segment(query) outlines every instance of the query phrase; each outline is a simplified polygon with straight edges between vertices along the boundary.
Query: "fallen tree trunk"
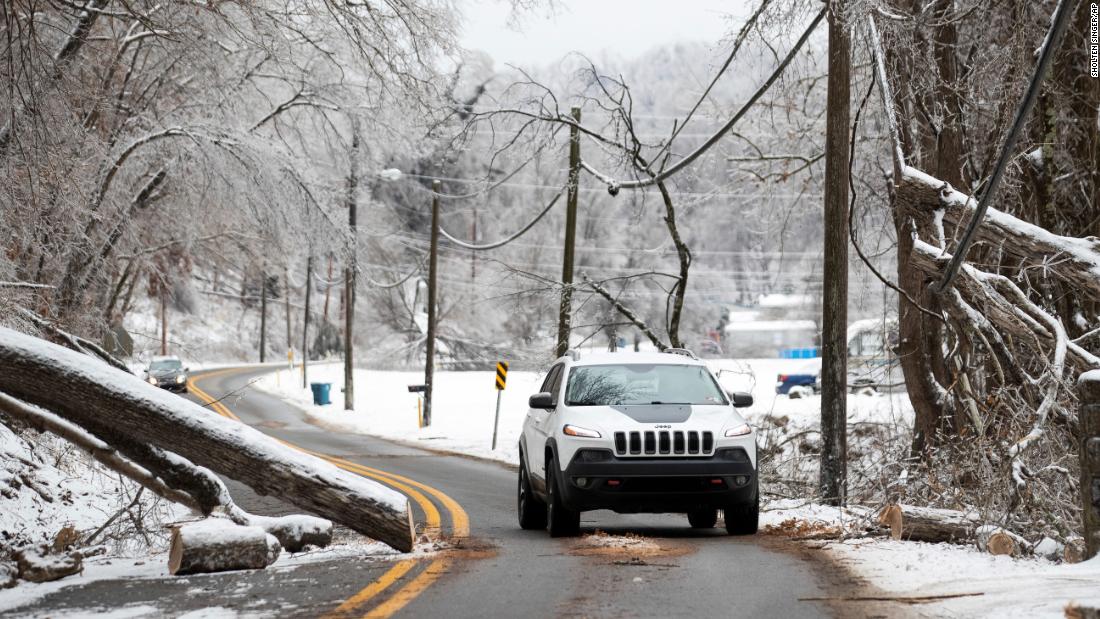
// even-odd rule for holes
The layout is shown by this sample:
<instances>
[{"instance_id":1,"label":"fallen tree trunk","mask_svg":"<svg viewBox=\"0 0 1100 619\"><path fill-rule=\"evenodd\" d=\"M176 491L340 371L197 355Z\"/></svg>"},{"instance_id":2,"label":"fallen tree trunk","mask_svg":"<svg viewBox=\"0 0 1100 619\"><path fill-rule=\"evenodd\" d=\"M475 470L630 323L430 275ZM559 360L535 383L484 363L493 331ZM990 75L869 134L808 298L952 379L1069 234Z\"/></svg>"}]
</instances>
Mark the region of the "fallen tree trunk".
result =
<instances>
[{"instance_id":1,"label":"fallen tree trunk","mask_svg":"<svg viewBox=\"0 0 1100 619\"><path fill-rule=\"evenodd\" d=\"M301 508L344 525L406 553L413 548L412 514L406 497L378 483L344 471L317 458L298 452L243 424L218 416L188 400L175 396L81 354L9 329L0 327L0 391L47 410L87 430L138 463L161 474L148 463L153 452L159 450L162 463L171 453L252 487L258 494L278 496ZM195 479L194 468L179 463L177 474ZM190 487L165 479L169 485L190 491Z\"/></svg>"},{"instance_id":2,"label":"fallen tree trunk","mask_svg":"<svg viewBox=\"0 0 1100 619\"><path fill-rule=\"evenodd\" d=\"M210 472L195 466L176 455L151 448L146 451L145 462L153 461L153 472L121 455L116 449L77 426L47 411L33 406L0 392L0 411L27 424L40 432L50 432L86 451L99 463L128 478L163 498L180 504L205 516L219 510L239 525L257 526L276 537L284 549L290 552L298 552L308 545L324 547L332 542L332 525L330 521L315 517L298 515L270 517L251 514L239 508L232 500L222 481ZM182 484L186 488L200 488L192 494L168 485L161 477L171 477Z\"/></svg>"},{"instance_id":3,"label":"fallen tree trunk","mask_svg":"<svg viewBox=\"0 0 1100 619\"><path fill-rule=\"evenodd\" d=\"M972 539L975 531L981 522L977 516L962 511L897 504L891 504L883 508L878 515L878 523L889 527L892 539L931 542L960 542Z\"/></svg>"},{"instance_id":4,"label":"fallen tree trunk","mask_svg":"<svg viewBox=\"0 0 1100 619\"><path fill-rule=\"evenodd\" d=\"M226 519L213 518L181 526L174 529L171 538L168 565L170 574L181 575L247 569L263 569L275 561L281 552L281 547L276 538L257 527L240 526Z\"/></svg>"},{"instance_id":5,"label":"fallen tree trunk","mask_svg":"<svg viewBox=\"0 0 1100 619\"><path fill-rule=\"evenodd\" d=\"M988 244L1007 254L1030 263L1040 264L1073 289L1094 299L1100 299L1100 240L1094 237L1078 238L1061 236L990 207L981 225L976 229L977 240ZM969 223L976 204L965 195L953 189L946 183L907 165L902 171L896 190L896 204L903 216L912 218L921 237L927 239L937 238L941 229L949 242L959 226Z\"/></svg>"}]
</instances>

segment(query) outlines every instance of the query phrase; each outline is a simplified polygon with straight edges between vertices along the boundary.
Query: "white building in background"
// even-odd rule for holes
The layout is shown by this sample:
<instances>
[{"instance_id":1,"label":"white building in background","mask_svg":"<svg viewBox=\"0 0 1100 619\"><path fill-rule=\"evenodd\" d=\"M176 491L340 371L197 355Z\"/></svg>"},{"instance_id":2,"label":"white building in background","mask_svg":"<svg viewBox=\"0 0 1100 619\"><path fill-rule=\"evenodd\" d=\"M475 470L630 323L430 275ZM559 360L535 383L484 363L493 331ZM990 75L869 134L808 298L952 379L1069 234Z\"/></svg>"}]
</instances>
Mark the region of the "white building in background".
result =
<instances>
[{"instance_id":1,"label":"white building in background","mask_svg":"<svg viewBox=\"0 0 1100 619\"><path fill-rule=\"evenodd\" d=\"M724 349L728 355L737 358L770 358L779 357L782 350L796 348L814 348L818 333L817 324L811 320L761 320L757 321L731 321L724 329Z\"/></svg>"},{"instance_id":2,"label":"white building in background","mask_svg":"<svg viewBox=\"0 0 1100 619\"><path fill-rule=\"evenodd\" d=\"M771 293L759 296L755 305L750 308L730 308L721 334L724 353L730 356L744 358L772 358L780 356L781 351L788 349L809 349L815 347L819 339L819 329L815 319L819 310L819 300L812 295Z\"/></svg>"}]
</instances>

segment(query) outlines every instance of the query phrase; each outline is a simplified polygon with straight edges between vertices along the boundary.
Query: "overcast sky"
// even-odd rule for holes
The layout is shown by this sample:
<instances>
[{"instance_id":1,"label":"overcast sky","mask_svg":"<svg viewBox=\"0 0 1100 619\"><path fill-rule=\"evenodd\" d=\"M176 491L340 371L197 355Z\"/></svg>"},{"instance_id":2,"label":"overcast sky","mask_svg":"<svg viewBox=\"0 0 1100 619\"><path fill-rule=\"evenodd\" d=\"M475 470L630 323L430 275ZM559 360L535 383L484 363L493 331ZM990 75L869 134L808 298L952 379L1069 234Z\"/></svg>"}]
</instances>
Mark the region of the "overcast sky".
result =
<instances>
[{"instance_id":1,"label":"overcast sky","mask_svg":"<svg viewBox=\"0 0 1100 619\"><path fill-rule=\"evenodd\" d=\"M542 9L523 16L518 31L508 26L509 6L506 0L463 0L462 9L466 18L461 39L464 48L487 51L498 65L508 63L526 67L544 65L557 60L570 51L579 51L592 56L607 48L626 58L634 57L655 46L694 40L715 44L726 33L729 22L725 16L732 12L741 18L749 3L731 0L557 0L554 15Z\"/></svg>"}]
</instances>

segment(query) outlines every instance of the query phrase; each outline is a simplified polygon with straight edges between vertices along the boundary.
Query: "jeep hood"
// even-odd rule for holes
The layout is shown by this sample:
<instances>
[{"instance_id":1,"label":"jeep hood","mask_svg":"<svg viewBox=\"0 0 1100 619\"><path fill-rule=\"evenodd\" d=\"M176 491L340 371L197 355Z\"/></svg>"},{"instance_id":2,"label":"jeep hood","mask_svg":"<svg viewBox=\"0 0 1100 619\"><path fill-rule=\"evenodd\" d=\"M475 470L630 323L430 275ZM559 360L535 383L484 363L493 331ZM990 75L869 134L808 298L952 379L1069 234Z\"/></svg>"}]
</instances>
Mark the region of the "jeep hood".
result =
<instances>
[{"instance_id":1,"label":"jeep hood","mask_svg":"<svg viewBox=\"0 0 1100 619\"><path fill-rule=\"evenodd\" d=\"M730 420L741 419L730 405L706 405L662 404L660 405L613 406L592 407L593 418L608 424L609 428L629 420L644 424L673 423L683 423L689 421L696 423L720 425Z\"/></svg>"}]
</instances>

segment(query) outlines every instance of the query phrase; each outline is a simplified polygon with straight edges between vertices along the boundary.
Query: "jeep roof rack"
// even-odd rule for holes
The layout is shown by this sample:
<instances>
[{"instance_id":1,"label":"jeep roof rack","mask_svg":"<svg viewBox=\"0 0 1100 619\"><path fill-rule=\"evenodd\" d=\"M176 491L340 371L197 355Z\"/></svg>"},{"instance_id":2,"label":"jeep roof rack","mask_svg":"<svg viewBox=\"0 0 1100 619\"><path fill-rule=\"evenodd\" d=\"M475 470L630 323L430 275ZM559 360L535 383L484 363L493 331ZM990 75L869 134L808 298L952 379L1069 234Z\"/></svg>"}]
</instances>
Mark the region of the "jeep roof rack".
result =
<instances>
[{"instance_id":1,"label":"jeep roof rack","mask_svg":"<svg viewBox=\"0 0 1100 619\"><path fill-rule=\"evenodd\" d=\"M662 352L690 357L691 359L698 360L698 358L692 350L685 348L665 348Z\"/></svg>"}]
</instances>

